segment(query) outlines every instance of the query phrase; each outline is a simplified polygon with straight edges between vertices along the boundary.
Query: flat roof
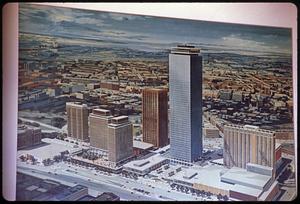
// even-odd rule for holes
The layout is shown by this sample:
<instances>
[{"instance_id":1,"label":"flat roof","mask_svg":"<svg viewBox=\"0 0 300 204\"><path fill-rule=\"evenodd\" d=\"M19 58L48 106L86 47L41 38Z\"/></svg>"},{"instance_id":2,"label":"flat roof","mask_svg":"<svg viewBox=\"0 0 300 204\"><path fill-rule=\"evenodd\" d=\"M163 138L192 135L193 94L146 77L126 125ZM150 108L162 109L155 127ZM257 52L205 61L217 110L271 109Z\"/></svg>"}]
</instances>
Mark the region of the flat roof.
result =
<instances>
[{"instance_id":1,"label":"flat roof","mask_svg":"<svg viewBox=\"0 0 300 204\"><path fill-rule=\"evenodd\" d=\"M272 167L266 166L261 165L252 163L247 163L246 166L252 167L250 166L255 167L261 169L263 169L271 171L274 169Z\"/></svg>"},{"instance_id":2,"label":"flat roof","mask_svg":"<svg viewBox=\"0 0 300 204\"><path fill-rule=\"evenodd\" d=\"M187 179L191 179L192 178L198 174L199 173L195 171L190 169L186 169L184 172L183 178Z\"/></svg>"},{"instance_id":3,"label":"flat roof","mask_svg":"<svg viewBox=\"0 0 300 204\"><path fill-rule=\"evenodd\" d=\"M110 110L109 110L98 108L92 110L94 111L106 113L110 112Z\"/></svg>"},{"instance_id":4,"label":"flat roof","mask_svg":"<svg viewBox=\"0 0 300 204\"><path fill-rule=\"evenodd\" d=\"M66 105L76 107L83 108L87 108L88 107L87 104L84 104L80 102L66 102Z\"/></svg>"},{"instance_id":5,"label":"flat roof","mask_svg":"<svg viewBox=\"0 0 300 204\"><path fill-rule=\"evenodd\" d=\"M153 144L148 143L140 141L134 140L133 141L133 147L136 148L145 150L150 148L153 147Z\"/></svg>"},{"instance_id":6,"label":"flat roof","mask_svg":"<svg viewBox=\"0 0 300 204\"><path fill-rule=\"evenodd\" d=\"M128 116L119 116L112 118L115 120L119 120L128 118Z\"/></svg>"},{"instance_id":7,"label":"flat roof","mask_svg":"<svg viewBox=\"0 0 300 204\"><path fill-rule=\"evenodd\" d=\"M180 181L184 181L188 183L192 183L200 184L213 187L219 189L228 190L232 188L233 184L225 183L226 182L221 182L220 177L220 173L225 170L225 169L226 168L215 165L211 165L211 166L200 167L187 170L192 174L193 172L198 174L196 175L190 179L187 179L184 177L186 173L187 169L186 167L182 167L182 171L175 173L175 175L169 177L169 179L179 180Z\"/></svg>"},{"instance_id":8,"label":"flat roof","mask_svg":"<svg viewBox=\"0 0 300 204\"><path fill-rule=\"evenodd\" d=\"M221 176L221 179L226 181L235 183L236 184L243 184L246 186L252 186L256 188L263 189L264 187L271 178L271 176L264 175L248 171L245 169L240 168L236 167L233 167L226 172L226 173Z\"/></svg>"},{"instance_id":9,"label":"flat roof","mask_svg":"<svg viewBox=\"0 0 300 204\"><path fill-rule=\"evenodd\" d=\"M239 192L258 197L262 193L263 189L255 186L260 186L264 187L270 179L271 177L252 172L248 172L247 170L235 167L228 169L222 166L214 165L209 165L202 167L182 167L182 171L178 172L171 176L168 176L168 179L186 182L192 184L199 184L228 191L231 190ZM195 175L189 179L185 177L186 174L191 175ZM224 181L220 178L229 178ZM246 185L251 184L253 185Z\"/></svg>"},{"instance_id":10,"label":"flat roof","mask_svg":"<svg viewBox=\"0 0 300 204\"><path fill-rule=\"evenodd\" d=\"M128 163L127 163L122 167L135 169L140 171L144 171L153 166L157 164L166 160L167 160L166 158L159 156L161 155L156 154L155 155L146 159L132 161ZM141 166L139 166L139 164L144 163L145 161L145 164Z\"/></svg>"}]
</instances>

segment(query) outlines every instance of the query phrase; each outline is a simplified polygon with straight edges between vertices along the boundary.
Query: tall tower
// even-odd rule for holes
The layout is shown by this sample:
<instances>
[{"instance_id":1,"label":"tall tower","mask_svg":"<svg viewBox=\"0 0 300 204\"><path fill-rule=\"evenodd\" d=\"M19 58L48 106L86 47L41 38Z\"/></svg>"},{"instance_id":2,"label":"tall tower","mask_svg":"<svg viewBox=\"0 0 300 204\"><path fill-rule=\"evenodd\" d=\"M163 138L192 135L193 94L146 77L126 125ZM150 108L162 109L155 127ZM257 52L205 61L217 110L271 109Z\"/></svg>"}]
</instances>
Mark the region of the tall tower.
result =
<instances>
[{"instance_id":1,"label":"tall tower","mask_svg":"<svg viewBox=\"0 0 300 204\"><path fill-rule=\"evenodd\" d=\"M89 112L88 108L86 104L82 104L79 102L66 102L67 118L68 136L82 141L87 141L88 139L88 118Z\"/></svg>"},{"instance_id":2,"label":"tall tower","mask_svg":"<svg viewBox=\"0 0 300 204\"><path fill-rule=\"evenodd\" d=\"M89 120L90 124L89 125L90 145L97 148L107 151L108 147L107 148L108 128L109 127L107 127L110 122L111 118L113 118L109 110L101 109L94 109L92 113L89 116Z\"/></svg>"},{"instance_id":3,"label":"tall tower","mask_svg":"<svg viewBox=\"0 0 300 204\"><path fill-rule=\"evenodd\" d=\"M143 141L152 144L156 147L162 147L168 145L168 97L166 89L151 88L147 88L142 91L142 112L143 134Z\"/></svg>"},{"instance_id":4,"label":"tall tower","mask_svg":"<svg viewBox=\"0 0 300 204\"><path fill-rule=\"evenodd\" d=\"M170 111L170 156L175 159L190 162L197 160L202 154L202 129L201 131L202 123L202 57L199 49L192 46L178 46L172 49L169 55L169 89Z\"/></svg>"},{"instance_id":5,"label":"tall tower","mask_svg":"<svg viewBox=\"0 0 300 204\"><path fill-rule=\"evenodd\" d=\"M130 121L128 120L128 116L119 116L111 119L111 121L108 125L108 160L116 163L125 159L133 155L133 142L132 129L132 125Z\"/></svg>"}]
</instances>

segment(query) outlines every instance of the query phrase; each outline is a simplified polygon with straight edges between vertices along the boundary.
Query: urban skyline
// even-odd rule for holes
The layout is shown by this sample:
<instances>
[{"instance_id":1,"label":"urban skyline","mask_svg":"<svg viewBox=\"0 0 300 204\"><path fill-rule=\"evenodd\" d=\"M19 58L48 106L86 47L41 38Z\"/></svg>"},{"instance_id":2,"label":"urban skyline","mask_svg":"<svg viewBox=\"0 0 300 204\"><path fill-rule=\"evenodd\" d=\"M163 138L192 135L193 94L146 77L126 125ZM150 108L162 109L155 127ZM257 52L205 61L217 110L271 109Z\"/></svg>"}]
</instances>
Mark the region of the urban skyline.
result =
<instances>
[{"instance_id":1,"label":"urban skyline","mask_svg":"<svg viewBox=\"0 0 300 204\"><path fill-rule=\"evenodd\" d=\"M35 5L22 3L19 10L19 76L18 149L17 167L19 188L16 195L19 200L105 200L220 201L253 201L290 200L297 194L295 186L296 166L294 146L292 70L291 57L291 29L144 16ZM32 182L41 182L40 188Z\"/></svg>"}]
</instances>

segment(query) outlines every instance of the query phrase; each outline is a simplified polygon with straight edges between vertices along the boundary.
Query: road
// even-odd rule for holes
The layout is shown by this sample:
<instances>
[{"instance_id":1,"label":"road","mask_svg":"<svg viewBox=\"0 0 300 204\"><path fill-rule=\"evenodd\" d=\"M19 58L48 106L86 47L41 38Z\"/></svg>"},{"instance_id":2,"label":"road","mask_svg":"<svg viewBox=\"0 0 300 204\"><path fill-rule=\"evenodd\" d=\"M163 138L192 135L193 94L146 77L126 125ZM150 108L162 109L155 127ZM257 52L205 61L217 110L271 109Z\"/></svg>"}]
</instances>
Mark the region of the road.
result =
<instances>
[{"instance_id":1,"label":"road","mask_svg":"<svg viewBox=\"0 0 300 204\"><path fill-rule=\"evenodd\" d=\"M134 193L132 194L126 190L116 187L109 185L105 182L101 182L93 180L92 182L89 181L85 178L64 174L56 173L56 175L53 173L50 174L46 172L35 169L30 168L21 166L18 167L18 172L28 174L33 176L45 178L55 180L60 182L63 181L70 185L72 182L74 186L76 184L74 183L80 184L86 186L90 189L95 190L101 192L112 192L119 196L121 198L125 200L155 200L157 199L153 198L141 195Z\"/></svg>"},{"instance_id":2,"label":"road","mask_svg":"<svg viewBox=\"0 0 300 204\"><path fill-rule=\"evenodd\" d=\"M34 174L39 177L43 176L47 176L51 178L55 178L62 181L72 183L76 182L80 184L84 185L94 190L101 191L110 191L116 194L121 198L127 200L170 200L168 201L177 200L186 201L190 200L192 201L203 200L199 197L193 196L189 194L182 193L175 190L172 190L168 184L164 182L155 181L151 179L139 178L137 181L132 179L113 174L111 176L105 175L95 170L85 168L73 165L69 167L69 165L61 162L61 163L46 167L37 165L33 166L33 165L22 163L18 163L18 171L26 171L23 173L33 173L32 170L35 171ZM134 188L138 188L149 192L149 195L134 190ZM50 170L51 174L48 173Z\"/></svg>"},{"instance_id":3,"label":"road","mask_svg":"<svg viewBox=\"0 0 300 204\"><path fill-rule=\"evenodd\" d=\"M63 130L59 128L43 123L33 120L21 117L18 117L23 121L34 123L32 122L37 123L42 127L44 127L48 129L53 130L57 132L63 133Z\"/></svg>"}]
</instances>

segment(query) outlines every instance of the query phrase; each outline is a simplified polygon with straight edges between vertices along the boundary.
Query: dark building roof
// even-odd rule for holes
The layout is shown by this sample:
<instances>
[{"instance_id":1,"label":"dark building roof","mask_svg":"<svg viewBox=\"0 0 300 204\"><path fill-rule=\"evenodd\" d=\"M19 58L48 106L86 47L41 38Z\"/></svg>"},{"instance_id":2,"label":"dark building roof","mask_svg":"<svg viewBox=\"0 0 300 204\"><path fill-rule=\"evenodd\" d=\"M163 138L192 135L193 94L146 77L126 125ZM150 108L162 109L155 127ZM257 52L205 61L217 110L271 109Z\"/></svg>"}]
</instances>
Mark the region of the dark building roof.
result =
<instances>
[{"instance_id":1,"label":"dark building roof","mask_svg":"<svg viewBox=\"0 0 300 204\"><path fill-rule=\"evenodd\" d=\"M97 201L114 201L121 200L119 199L121 198L113 193L109 192L105 192L95 198L94 200Z\"/></svg>"}]
</instances>

